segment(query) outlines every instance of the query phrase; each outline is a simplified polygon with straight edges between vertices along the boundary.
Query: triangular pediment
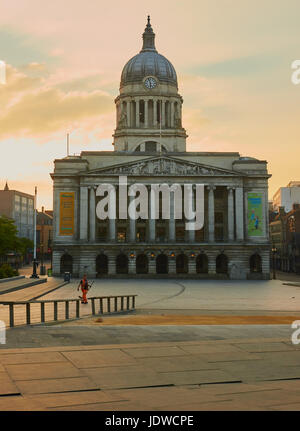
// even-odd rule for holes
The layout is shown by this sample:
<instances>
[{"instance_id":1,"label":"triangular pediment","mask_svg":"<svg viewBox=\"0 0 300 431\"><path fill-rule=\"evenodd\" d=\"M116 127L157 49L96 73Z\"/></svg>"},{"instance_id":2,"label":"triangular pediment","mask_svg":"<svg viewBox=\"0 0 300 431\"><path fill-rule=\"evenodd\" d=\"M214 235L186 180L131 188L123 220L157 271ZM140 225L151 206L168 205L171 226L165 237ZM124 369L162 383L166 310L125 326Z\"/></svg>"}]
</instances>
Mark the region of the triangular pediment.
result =
<instances>
[{"instance_id":1,"label":"triangular pediment","mask_svg":"<svg viewBox=\"0 0 300 431\"><path fill-rule=\"evenodd\" d=\"M105 167L99 168L83 173L86 176L93 176L98 175L105 176L118 175L145 176L191 176L241 176L241 174L230 170L224 169L189 161L162 155L151 158L147 158Z\"/></svg>"}]
</instances>

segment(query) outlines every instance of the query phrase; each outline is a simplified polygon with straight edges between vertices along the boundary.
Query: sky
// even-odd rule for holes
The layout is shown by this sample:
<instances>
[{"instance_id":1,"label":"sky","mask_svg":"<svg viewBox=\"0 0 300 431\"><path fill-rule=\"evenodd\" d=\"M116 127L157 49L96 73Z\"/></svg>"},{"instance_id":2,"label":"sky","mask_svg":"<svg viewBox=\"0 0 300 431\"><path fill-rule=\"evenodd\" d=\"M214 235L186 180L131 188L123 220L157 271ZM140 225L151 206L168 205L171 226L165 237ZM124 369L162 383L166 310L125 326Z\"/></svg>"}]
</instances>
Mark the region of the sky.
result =
<instances>
[{"instance_id":1,"label":"sky","mask_svg":"<svg viewBox=\"0 0 300 431\"><path fill-rule=\"evenodd\" d=\"M294 85L291 80L293 62L300 58L300 0L153 0L149 2L134 0L108 2L103 0L0 0L0 61L6 62L6 84L0 84L0 189L8 182L10 188L33 194L34 186L38 186L38 207L52 208L52 182L49 173L53 171L53 160L66 156L66 134L70 133L70 153L75 154L88 150L112 150L112 136L115 126L115 111L114 98L118 95L121 72L126 62L141 49L143 32L148 13L156 36L156 49L171 61L177 71L179 91L183 98L183 125L188 132L187 151L237 151L243 156L249 156L268 161L268 168L272 176L269 182L269 199L282 186L293 180L300 180L300 85Z\"/></svg>"}]
</instances>

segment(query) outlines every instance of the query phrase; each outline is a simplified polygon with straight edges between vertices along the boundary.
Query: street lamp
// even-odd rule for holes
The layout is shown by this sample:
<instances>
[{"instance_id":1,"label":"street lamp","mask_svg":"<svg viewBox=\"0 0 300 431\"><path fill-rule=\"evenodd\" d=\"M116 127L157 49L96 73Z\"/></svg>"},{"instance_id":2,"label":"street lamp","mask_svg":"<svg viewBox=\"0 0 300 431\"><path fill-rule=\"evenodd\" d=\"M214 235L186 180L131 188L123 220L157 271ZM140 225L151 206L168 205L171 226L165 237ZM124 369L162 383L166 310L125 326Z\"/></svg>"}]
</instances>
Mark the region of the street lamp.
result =
<instances>
[{"instance_id":1,"label":"street lamp","mask_svg":"<svg viewBox=\"0 0 300 431\"><path fill-rule=\"evenodd\" d=\"M272 262L273 270L273 279L276 279L276 264L275 257L277 250L275 246L273 244L272 251L272 260L273 264Z\"/></svg>"},{"instance_id":2,"label":"street lamp","mask_svg":"<svg viewBox=\"0 0 300 431\"><path fill-rule=\"evenodd\" d=\"M39 278L39 277L36 270L37 268L36 249L36 222L37 222L36 218L37 214L36 215L37 209L36 211L37 195L37 187L35 187L34 206L34 233L33 231L34 237L34 245L33 264L33 272L30 278Z\"/></svg>"}]
</instances>

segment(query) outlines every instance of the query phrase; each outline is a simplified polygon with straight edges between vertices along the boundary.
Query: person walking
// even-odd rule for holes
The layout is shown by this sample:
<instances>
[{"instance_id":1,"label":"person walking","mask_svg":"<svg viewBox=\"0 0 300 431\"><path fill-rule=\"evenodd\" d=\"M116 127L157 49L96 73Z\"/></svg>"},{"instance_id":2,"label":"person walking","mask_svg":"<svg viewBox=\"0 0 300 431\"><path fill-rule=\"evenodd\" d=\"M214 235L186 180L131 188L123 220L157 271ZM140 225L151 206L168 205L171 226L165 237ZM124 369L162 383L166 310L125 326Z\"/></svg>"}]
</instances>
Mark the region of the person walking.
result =
<instances>
[{"instance_id":1,"label":"person walking","mask_svg":"<svg viewBox=\"0 0 300 431\"><path fill-rule=\"evenodd\" d=\"M81 288L82 293L82 297L80 296L78 297L82 300L81 303L86 304L88 304L87 298L86 296L89 289L89 285L88 283L87 276L88 275L84 274L82 279L80 281L77 289L79 292L79 288Z\"/></svg>"}]
</instances>

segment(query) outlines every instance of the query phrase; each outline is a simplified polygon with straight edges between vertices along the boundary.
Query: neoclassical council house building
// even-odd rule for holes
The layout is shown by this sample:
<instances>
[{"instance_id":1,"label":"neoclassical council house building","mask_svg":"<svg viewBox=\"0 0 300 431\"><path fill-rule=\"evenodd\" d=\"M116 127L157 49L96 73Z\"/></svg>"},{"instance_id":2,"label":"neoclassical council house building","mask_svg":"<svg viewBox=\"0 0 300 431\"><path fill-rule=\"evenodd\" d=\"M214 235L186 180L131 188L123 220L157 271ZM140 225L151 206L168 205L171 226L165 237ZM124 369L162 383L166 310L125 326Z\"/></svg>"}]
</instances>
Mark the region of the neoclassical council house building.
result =
<instances>
[{"instance_id":1,"label":"neoclassical council house building","mask_svg":"<svg viewBox=\"0 0 300 431\"><path fill-rule=\"evenodd\" d=\"M57 275L69 271L75 276L81 276L84 271L91 277L121 277L127 276L154 277L187 277L244 279L248 278L269 279L268 194L268 181L267 162L250 157L241 157L237 152L186 152L186 132L182 124L182 97L178 92L177 76L173 65L155 49L155 36L149 18L143 36L143 46L141 51L127 62L121 74L120 93L116 99L116 128L114 134L114 151L84 151L78 156L69 156L54 161L54 171L51 175L54 187L53 273ZM96 208L100 197L95 194L99 184L108 183L116 186L118 194L119 176L127 176L128 184L140 183L149 187L154 183L205 184L204 226L201 230L185 231L185 219L176 219L171 212L171 219L127 220L119 217L101 220L96 216Z\"/></svg>"}]
</instances>

